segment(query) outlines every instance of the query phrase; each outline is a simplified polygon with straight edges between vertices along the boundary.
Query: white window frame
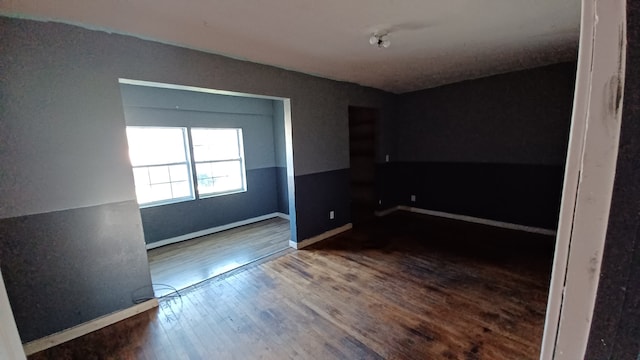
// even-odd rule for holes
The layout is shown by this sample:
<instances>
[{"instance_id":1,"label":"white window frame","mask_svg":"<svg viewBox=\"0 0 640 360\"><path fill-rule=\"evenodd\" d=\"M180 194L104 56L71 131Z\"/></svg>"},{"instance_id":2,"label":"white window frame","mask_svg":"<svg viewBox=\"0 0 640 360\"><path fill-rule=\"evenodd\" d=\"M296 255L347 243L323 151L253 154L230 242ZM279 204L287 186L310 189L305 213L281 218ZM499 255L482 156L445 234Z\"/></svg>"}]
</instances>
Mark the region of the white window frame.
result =
<instances>
[{"instance_id":1,"label":"white window frame","mask_svg":"<svg viewBox=\"0 0 640 360\"><path fill-rule=\"evenodd\" d=\"M189 127L189 145L193 154L193 149L194 145L192 139L192 132L194 129L199 130L235 130L237 138L238 150L239 157L226 159L217 160L197 161L193 155L192 158L192 172L194 175L194 183L196 196L200 199L204 199L214 197L246 192L247 190L246 172L243 137L243 129L239 127L229 127L225 128L217 127L216 128L210 127L198 127ZM231 161L238 161L240 164L241 178L242 184L241 188L225 191L211 193L201 194L198 188L198 174L196 168L196 164L215 163L228 162Z\"/></svg>"},{"instance_id":2,"label":"white window frame","mask_svg":"<svg viewBox=\"0 0 640 360\"><path fill-rule=\"evenodd\" d=\"M176 165L185 165L188 170L188 180L190 192L189 196L168 199L142 203L138 203L140 208L146 208L195 200L246 192L248 188L247 183L243 136L243 129L239 127L230 127L224 128L218 127L164 126L142 125L127 125L127 128L168 129L182 129L183 135L183 142L186 162L167 163L148 165L135 165L131 164L132 171L138 168L145 168L160 167ZM194 155L193 151L194 146L192 138L192 129L215 130L235 130L236 132L239 157L219 160L196 161ZM228 162L237 160L240 164L241 178L242 184L241 188L211 193L201 193L198 188L198 174L196 168L197 164ZM171 178L168 182L171 183Z\"/></svg>"},{"instance_id":3,"label":"white window frame","mask_svg":"<svg viewBox=\"0 0 640 360\"><path fill-rule=\"evenodd\" d=\"M127 125L127 128L159 129L181 129L183 134L183 142L185 161L183 162L178 162L158 164L148 165L135 165L131 164L132 172L137 168L147 168L177 165L184 165L187 167L188 175L187 182L189 185L190 195L183 197L179 197L168 199L142 203L138 202L140 208L146 208L189 201L196 199L196 194L193 181L193 171L192 167L191 154L189 150L189 145L188 128L183 126L153 126L131 125ZM169 182L171 184L171 178Z\"/></svg>"}]
</instances>

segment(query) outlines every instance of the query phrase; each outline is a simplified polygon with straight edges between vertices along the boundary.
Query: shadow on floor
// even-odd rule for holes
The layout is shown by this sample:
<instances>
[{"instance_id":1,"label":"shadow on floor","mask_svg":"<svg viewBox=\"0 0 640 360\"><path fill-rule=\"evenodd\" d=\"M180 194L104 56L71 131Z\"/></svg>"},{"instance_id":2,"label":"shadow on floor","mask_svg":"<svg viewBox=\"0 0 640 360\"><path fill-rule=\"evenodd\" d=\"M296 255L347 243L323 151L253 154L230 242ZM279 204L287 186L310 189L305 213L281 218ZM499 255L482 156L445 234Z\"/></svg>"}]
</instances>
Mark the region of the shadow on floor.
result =
<instances>
[{"instance_id":1,"label":"shadow on floor","mask_svg":"<svg viewBox=\"0 0 640 360\"><path fill-rule=\"evenodd\" d=\"M307 248L307 250L338 251L358 252L367 251L395 252L417 254L441 254L447 257L453 256L461 261L471 260L546 277L550 279L556 237L552 236L500 228L425 215L406 212L397 212L367 223L354 226L352 230Z\"/></svg>"}]
</instances>

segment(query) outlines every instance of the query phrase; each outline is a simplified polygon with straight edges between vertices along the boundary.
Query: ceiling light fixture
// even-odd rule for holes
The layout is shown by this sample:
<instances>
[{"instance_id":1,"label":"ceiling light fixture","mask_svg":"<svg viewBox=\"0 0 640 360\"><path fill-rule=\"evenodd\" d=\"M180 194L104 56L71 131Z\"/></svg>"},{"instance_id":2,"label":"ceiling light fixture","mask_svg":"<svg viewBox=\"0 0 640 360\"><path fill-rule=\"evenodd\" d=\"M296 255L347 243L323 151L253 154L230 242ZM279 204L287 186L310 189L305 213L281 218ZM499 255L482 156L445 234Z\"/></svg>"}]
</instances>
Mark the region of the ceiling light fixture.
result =
<instances>
[{"instance_id":1,"label":"ceiling light fixture","mask_svg":"<svg viewBox=\"0 0 640 360\"><path fill-rule=\"evenodd\" d=\"M376 46L380 48L388 48L390 45L389 34L387 33L380 34L374 33L370 38L369 42L371 43L369 44Z\"/></svg>"}]
</instances>

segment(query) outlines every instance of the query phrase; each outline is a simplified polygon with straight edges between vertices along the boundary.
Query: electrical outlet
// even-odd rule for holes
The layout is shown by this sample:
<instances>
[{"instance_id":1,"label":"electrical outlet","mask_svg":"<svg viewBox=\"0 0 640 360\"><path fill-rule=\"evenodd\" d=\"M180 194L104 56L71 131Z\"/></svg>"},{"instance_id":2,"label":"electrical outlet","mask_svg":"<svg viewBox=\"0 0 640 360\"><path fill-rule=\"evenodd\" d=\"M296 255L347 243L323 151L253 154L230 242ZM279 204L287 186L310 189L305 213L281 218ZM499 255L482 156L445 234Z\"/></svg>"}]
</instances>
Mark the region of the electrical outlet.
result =
<instances>
[{"instance_id":1,"label":"electrical outlet","mask_svg":"<svg viewBox=\"0 0 640 360\"><path fill-rule=\"evenodd\" d=\"M335 214L333 210L329 212L329 219L333 219L335 218Z\"/></svg>"},{"instance_id":2,"label":"electrical outlet","mask_svg":"<svg viewBox=\"0 0 640 360\"><path fill-rule=\"evenodd\" d=\"M413 202L416 202L416 195L411 195L410 199L412 203Z\"/></svg>"},{"instance_id":3,"label":"electrical outlet","mask_svg":"<svg viewBox=\"0 0 640 360\"><path fill-rule=\"evenodd\" d=\"M386 154L385 159L386 162L389 162L389 154Z\"/></svg>"}]
</instances>

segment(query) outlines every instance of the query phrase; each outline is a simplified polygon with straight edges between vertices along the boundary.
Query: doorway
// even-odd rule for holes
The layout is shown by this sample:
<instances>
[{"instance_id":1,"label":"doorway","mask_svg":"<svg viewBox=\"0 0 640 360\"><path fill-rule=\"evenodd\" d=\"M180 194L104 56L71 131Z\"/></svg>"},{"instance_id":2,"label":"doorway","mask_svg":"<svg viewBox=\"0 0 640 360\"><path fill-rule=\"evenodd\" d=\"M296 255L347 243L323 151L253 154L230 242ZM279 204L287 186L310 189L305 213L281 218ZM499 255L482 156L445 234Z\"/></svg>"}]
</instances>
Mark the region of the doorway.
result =
<instances>
[{"instance_id":1,"label":"doorway","mask_svg":"<svg viewBox=\"0 0 640 360\"><path fill-rule=\"evenodd\" d=\"M379 120L379 109L349 106L349 138L350 160L350 192L351 214L352 222L355 226L359 226L370 223L374 218L374 214L376 206L375 197L375 167L376 145L377 141L376 134L376 127Z\"/></svg>"},{"instance_id":2,"label":"doorway","mask_svg":"<svg viewBox=\"0 0 640 360\"><path fill-rule=\"evenodd\" d=\"M295 227L295 220L291 222L289 214L295 211L292 187L291 135L289 103L287 99L223 92L214 90L120 79L120 83L130 156L137 199L139 205L155 296L161 296L190 286L253 262L287 250Z\"/></svg>"}]
</instances>

